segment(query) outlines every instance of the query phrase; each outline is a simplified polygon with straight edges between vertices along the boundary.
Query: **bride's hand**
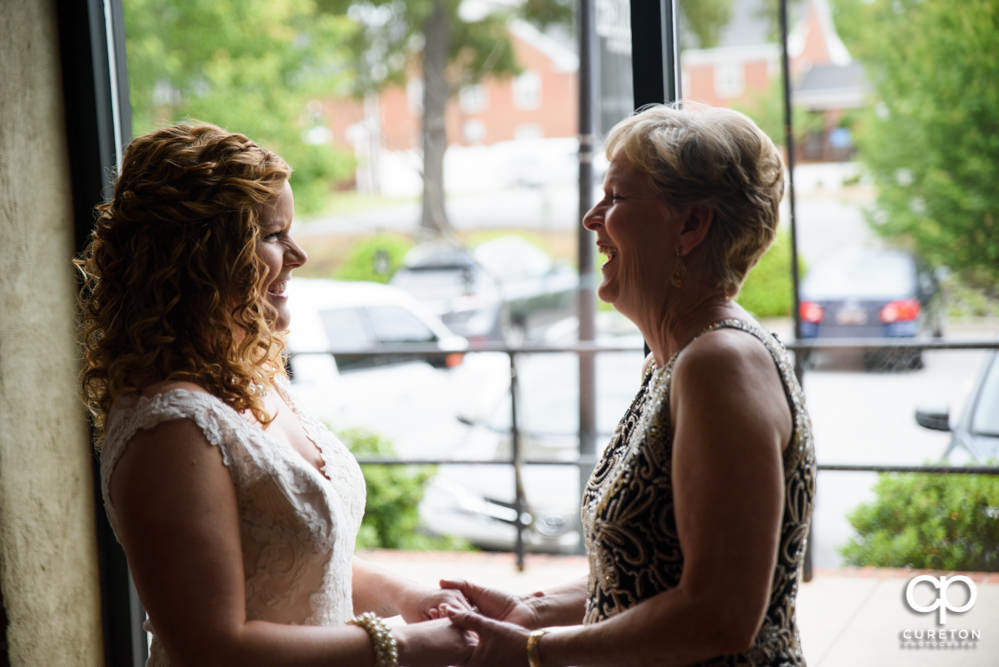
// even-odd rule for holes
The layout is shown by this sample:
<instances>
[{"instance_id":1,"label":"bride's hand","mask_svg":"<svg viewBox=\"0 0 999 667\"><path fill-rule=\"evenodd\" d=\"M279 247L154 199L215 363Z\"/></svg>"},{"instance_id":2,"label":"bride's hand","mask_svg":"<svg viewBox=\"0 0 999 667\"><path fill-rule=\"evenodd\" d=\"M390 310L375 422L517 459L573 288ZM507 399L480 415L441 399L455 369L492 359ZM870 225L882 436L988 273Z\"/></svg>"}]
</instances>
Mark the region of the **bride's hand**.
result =
<instances>
[{"instance_id":1,"label":"bride's hand","mask_svg":"<svg viewBox=\"0 0 999 667\"><path fill-rule=\"evenodd\" d=\"M471 654L467 660L467 667L527 667L528 663L526 648L529 631L523 627L512 623L494 620L478 613L461 611L446 607L445 611L457 628L461 628L475 638L475 645Z\"/></svg>"},{"instance_id":2,"label":"bride's hand","mask_svg":"<svg viewBox=\"0 0 999 667\"><path fill-rule=\"evenodd\" d=\"M399 626L393 629L393 635L396 639L400 665L406 667L440 667L446 665L461 665L466 663L470 658L477 642L476 635L459 628L448 619L443 618L436 620Z\"/></svg>"},{"instance_id":3,"label":"bride's hand","mask_svg":"<svg viewBox=\"0 0 999 667\"><path fill-rule=\"evenodd\" d=\"M446 605L457 609L471 611L473 607L460 590L439 588L440 589L414 587L409 589L399 602L399 611L406 623L414 623L439 618L443 616L439 611L441 607Z\"/></svg>"}]
</instances>

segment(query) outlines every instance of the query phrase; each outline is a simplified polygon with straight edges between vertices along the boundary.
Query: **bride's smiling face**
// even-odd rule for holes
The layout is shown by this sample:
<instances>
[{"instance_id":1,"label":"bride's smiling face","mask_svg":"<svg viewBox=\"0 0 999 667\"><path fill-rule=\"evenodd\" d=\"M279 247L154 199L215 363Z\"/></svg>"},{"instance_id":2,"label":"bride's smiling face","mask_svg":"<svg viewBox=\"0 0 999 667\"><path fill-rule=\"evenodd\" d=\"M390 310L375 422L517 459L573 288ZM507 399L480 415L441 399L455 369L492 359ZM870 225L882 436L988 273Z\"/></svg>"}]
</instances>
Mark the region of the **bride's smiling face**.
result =
<instances>
[{"instance_id":1,"label":"bride's smiling face","mask_svg":"<svg viewBox=\"0 0 999 667\"><path fill-rule=\"evenodd\" d=\"M676 258L677 243L680 227L676 216L655 186L650 176L633 165L620 151L611 162L604 183L604 196L583 218L583 227L596 233L598 250L608 257L601 269L603 279L597 290L599 297L633 319L652 304L660 303L663 292L668 286Z\"/></svg>"},{"instance_id":2,"label":"bride's smiling face","mask_svg":"<svg viewBox=\"0 0 999 667\"><path fill-rule=\"evenodd\" d=\"M306 252L291 238L290 231L294 213L294 202L292 190L289 183L285 181L283 188L271 205L265 208L260 217L259 226L259 239L257 244L256 253L266 269L265 288L265 300L277 311L277 320L270 325L280 331L287 330L291 320L285 290L292 270L303 265L307 260Z\"/></svg>"}]
</instances>

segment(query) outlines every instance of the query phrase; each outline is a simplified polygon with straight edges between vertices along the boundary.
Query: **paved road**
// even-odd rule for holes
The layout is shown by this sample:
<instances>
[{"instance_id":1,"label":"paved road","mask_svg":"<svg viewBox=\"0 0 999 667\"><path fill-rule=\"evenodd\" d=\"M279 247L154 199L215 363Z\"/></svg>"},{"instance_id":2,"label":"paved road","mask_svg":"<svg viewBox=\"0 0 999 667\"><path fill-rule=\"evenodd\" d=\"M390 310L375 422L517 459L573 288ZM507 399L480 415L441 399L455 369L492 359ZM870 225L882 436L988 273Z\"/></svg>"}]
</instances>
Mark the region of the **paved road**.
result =
<instances>
[{"instance_id":1,"label":"paved road","mask_svg":"<svg viewBox=\"0 0 999 667\"><path fill-rule=\"evenodd\" d=\"M856 358L842 358L836 366L807 372L803 383L814 427L817 460L821 463L919 465L939 459L948 442L949 434L924 429L916 424L913 415L915 407L953 403L956 407L960 402L954 399L966 393L985 352L938 351L925 354L924 370L887 373L863 372ZM853 533L845 516L860 503L874 498L871 489L877 474L828 471L819 474L813 526L813 562L818 567L837 567L842 565L838 550Z\"/></svg>"}]
</instances>

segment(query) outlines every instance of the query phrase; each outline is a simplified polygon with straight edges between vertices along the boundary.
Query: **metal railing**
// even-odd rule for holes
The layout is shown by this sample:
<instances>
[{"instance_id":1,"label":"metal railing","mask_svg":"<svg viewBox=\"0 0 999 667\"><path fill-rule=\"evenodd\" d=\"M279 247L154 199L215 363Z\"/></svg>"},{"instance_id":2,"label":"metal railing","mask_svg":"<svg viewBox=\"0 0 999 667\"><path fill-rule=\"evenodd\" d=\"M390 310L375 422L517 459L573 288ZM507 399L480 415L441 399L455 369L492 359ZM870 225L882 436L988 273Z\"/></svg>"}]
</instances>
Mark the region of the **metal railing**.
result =
<instances>
[{"instance_id":1,"label":"metal railing","mask_svg":"<svg viewBox=\"0 0 999 667\"><path fill-rule=\"evenodd\" d=\"M544 465L575 466L581 471L590 471L597 461L592 457L579 457L575 459L529 459L523 457L518 416L519 402L517 360L521 355L560 353L571 353L582 356L616 352L637 352L636 346L578 343L564 346L532 345L509 346L501 344L489 345L463 350L463 354L502 353L508 357L510 377L511 456L507 458L489 459L357 457L360 465L508 465L514 468L514 497L512 519L516 532L514 552L518 569L523 571L525 559L524 531L530 527L531 516L526 510L520 471L524 465ZM927 340L890 338L872 339L845 339L813 339L782 341L786 348L794 352L893 350L999 350L999 340ZM934 474L978 474L999 475L999 466L978 465L962 466L928 465L824 464L819 462L816 469L820 472L929 473ZM308 350L297 350L291 355L331 355L335 358L346 359L375 357L411 359L415 357L440 358L448 354L435 345L416 344L363 348ZM806 562L806 581L811 575L810 556ZM796 370L800 379L805 372L799 363Z\"/></svg>"}]
</instances>

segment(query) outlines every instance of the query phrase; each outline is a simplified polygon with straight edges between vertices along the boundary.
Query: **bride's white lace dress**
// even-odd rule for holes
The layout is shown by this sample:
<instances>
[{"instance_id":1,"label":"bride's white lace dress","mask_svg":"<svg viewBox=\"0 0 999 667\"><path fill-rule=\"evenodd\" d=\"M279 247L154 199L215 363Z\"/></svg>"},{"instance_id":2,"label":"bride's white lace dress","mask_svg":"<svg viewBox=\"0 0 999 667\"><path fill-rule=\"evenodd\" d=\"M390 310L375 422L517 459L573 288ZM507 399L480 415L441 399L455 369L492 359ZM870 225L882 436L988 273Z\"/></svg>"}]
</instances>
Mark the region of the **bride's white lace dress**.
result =
<instances>
[{"instance_id":1,"label":"bride's white lace dress","mask_svg":"<svg viewBox=\"0 0 999 667\"><path fill-rule=\"evenodd\" d=\"M365 488L359 465L346 448L327 428L296 410L307 436L316 444L324 462L322 473L285 442L272 438L265 430L210 394L178 388L140 399L132 405L111 408L101 451L102 494L111 526L117 531L117 517L109 495L109 480L116 463L137 431L171 420L188 419L197 425L211 445L218 448L232 479L237 494L245 578L246 613L247 619L306 625L343 624L352 614L351 568L355 539L364 510ZM152 626L145 627L153 634L148 665L157 666L169 664ZM284 384L278 388L286 403L295 409Z\"/></svg>"}]
</instances>

